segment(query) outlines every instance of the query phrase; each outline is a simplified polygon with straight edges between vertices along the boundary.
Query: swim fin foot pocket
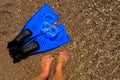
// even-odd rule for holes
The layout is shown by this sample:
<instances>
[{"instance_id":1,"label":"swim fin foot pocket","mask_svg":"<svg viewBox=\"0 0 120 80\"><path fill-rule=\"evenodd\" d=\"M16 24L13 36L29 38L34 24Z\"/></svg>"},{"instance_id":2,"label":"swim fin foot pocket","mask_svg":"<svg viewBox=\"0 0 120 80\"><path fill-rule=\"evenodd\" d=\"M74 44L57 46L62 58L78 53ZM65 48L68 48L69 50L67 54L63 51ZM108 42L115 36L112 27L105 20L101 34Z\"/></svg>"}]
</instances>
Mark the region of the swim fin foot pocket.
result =
<instances>
[{"instance_id":1,"label":"swim fin foot pocket","mask_svg":"<svg viewBox=\"0 0 120 80\"><path fill-rule=\"evenodd\" d=\"M70 40L70 38L65 29L64 25L62 24L56 25L58 26L53 26L55 22L59 20L59 15L52 10L49 4L46 4L36 12L27 22L15 38L15 39L9 42L8 43L7 47L10 55L13 59L13 62L16 63L22 60L22 59L26 59L29 56L37 53L44 52L51 50L60 46L69 42Z\"/></svg>"},{"instance_id":2,"label":"swim fin foot pocket","mask_svg":"<svg viewBox=\"0 0 120 80\"><path fill-rule=\"evenodd\" d=\"M33 34L27 29L23 30L20 34L18 34L14 40L8 43L7 49L8 48L11 50L13 50L21 47L22 46L22 42L23 42Z\"/></svg>"}]
</instances>

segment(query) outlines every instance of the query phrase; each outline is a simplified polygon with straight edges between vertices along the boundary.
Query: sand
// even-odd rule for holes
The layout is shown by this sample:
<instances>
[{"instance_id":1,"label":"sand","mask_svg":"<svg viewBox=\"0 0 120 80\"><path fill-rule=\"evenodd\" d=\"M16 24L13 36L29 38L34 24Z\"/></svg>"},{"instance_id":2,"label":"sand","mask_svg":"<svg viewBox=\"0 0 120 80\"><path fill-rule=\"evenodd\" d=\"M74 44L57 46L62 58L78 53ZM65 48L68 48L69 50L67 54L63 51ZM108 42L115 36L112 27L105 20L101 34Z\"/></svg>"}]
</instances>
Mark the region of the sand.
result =
<instances>
[{"instance_id":1,"label":"sand","mask_svg":"<svg viewBox=\"0 0 120 80\"><path fill-rule=\"evenodd\" d=\"M59 50L63 49L67 50L70 56L70 58L63 70L65 80L120 80L120 0L0 0L0 49L1 47L0 54L0 80L31 80L36 76L38 75L41 70L39 64L42 56L46 54L51 53L55 54L56 58L57 58ZM59 14L61 18L58 22L59 23L64 23L67 31L71 38L71 42L58 48L45 53L42 53L28 57L27 59L23 60L16 64L14 64L12 59L9 55L9 53L6 47L8 42L15 38L15 37L19 31L26 22L41 6L45 4L45 3L49 3L55 11ZM55 59L51 67L49 79L47 80L51 80L52 77L55 71L56 63L57 59L56 61Z\"/></svg>"}]
</instances>

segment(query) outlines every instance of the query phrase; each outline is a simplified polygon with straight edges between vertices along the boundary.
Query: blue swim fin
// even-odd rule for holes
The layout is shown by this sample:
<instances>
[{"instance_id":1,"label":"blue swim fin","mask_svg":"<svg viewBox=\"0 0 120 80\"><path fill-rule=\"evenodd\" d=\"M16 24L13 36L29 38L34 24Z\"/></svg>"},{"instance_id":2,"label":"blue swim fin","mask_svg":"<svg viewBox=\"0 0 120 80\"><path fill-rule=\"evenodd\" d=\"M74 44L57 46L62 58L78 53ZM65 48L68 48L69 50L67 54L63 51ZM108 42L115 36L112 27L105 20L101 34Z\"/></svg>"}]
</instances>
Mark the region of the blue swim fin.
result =
<instances>
[{"instance_id":1,"label":"blue swim fin","mask_svg":"<svg viewBox=\"0 0 120 80\"><path fill-rule=\"evenodd\" d=\"M26 44L21 48L15 51L14 55L12 56L14 60L14 62L18 62L22 59L27 56L28 57L30 55L37 54L35 53L45 52L52 49L56 48L69 42L70 40L70 38L67 33L63 24L58 24L60 25L48 27L49 24L45 23L44 24L44 25L41 30L43 31L41 32L45 35L41 35L35 38L30 42L29 42Z\"/></svg>"},{"instance_id":2,"label":"blue swim fin","mask_svg":"<svg viewBox=\"0 0 120 80\"><path fill-rule=\"evenodd\" d=\"M15 62L13 63L18 62L22 59L28 57L30 55L35 54L41 52L45 52L49 50L51 50L60 46L69 42L70 40L70 38L67 33L63 24L60 24L56 26L54 26L54 23L59 20L59 15L52 10L49 4L46 4L36 12L27 22L15 38L15 39L10 42L9 42L7 47L9 50L9 52L14 61Z\"/></svg>"},{"instance_id":3,"label":"blue swim fin","mask_svg":"<svg viewBox=\"0 0 120 80\"><path fill-rule=\"evenodd\" d=\"M49 4L46 4L36 12L28 21L16 37L13 41L9 42L7 48L8 46L9 50L14 50L14 49L22 47L22 46L30 40L31 40L36 37L36 36L41 35L41 30L40 30L42 25L43 25L44 22L46 22L53 25L59 18L59 15L52 10Z\"/></svg>"},{"instance_id":4,"label":"blue swim fin","mask_svg":"<svg viewBox=\"0 0 120 80\"><path fill-rule=\"evenodd\" d=\"M39 53L40 52L44 52L58 47L69 42L70 40L70 38L67 33L63 24L58 24L60 25L54 26L44 33L44 35L42 35L35 39L33 42L36 42L39 47L40 48L32 52L31 50L30 53L30 54Z\"/></svg>"}]
</instances>

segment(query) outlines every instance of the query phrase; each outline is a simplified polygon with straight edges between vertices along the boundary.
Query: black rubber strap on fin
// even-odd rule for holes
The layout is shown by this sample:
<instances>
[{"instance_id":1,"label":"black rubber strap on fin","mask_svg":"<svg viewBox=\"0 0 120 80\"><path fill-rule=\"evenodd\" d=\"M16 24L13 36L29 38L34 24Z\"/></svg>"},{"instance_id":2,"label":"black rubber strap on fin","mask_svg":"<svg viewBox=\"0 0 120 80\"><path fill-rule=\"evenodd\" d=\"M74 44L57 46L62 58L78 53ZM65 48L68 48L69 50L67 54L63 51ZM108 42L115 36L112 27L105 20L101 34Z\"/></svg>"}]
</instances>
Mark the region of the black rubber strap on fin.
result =
<instances>
[{"instance_id":1,"label":"black rubber strap on fin","mask_svg":"<svg viewBox=\"0 0 120 80\"><path fill-rule=\"evenodd\" d=\"M40 48L39 47L39 46L37 42L33 42L29 44L25 46L24 46L21 48L16 50L11 53L10 54L14 61L14 63L16 63L25 58L29 56L29 53L34 51Z\"/></svg>"},{"instance_id":2,"label":"black rubber strap on fin","mask_svg":"<svg viewBox=\"0 0 120 80\"><path fill-rule=\"evenodd\" d=\"M16 53L14 57L13 58L13 62L16 63L22 60L23 59L27 58L29 55L21 53Z\"/></svg>"},{"instance_id":3,"label":"black rubber strap on fin","mask_svg":"<svg viewBox=\"0 0 120 80\"><path fill-rule=\"evenodd\" d=\"M17 45L21 46L20 42L19 44L15 39L12 41L8 42L7 48L10 50L15 49L19 46Z\"/></svg>"},{"instance_id":4,"label":"black rubber strap on fin","mask_svg":"<svg viewBox=\"0 0 120 80\"><path fill-rule=\"evenodd\" d=\"M40 48L39 47L39 46L37 42L33 42L25 46L23 46L23 47L18 49L11 52L10 54L14 61L14 63L16 63L25 58L29 56L29 53L34 51Z\"/></svg>"},{"instance_id":5,"label":"black rubber strap on fin","mask_svg":"<svg viewBox=\"0 0 120 80\"><path fill-rule=\"evenodd\" d=\"M22 49L23 53L27 53L32 52L40 48L40 47L37 42L33 42L29 44L28 45L23 47Z\"/></svg>"},{"instance_id":6,"label":"black rubber strap on fin","mask_svg":"<svg viewBox=\"0 0 120 80\"><path fill-rule=\"evenodd\" d=\"M13 62L16 63L20 61L22 59L23 59L24 56L26 56L26 54L23 54L21 49L16 49L18 50L13 50L15 51L10 52L10 56L13 58Z\"/></svg>"},{"instance_id":7,"label":"black rubber strap on fin","mask_svg":"<svg viewBox=\"0 0 120 80\"><path fill-rule=\"evenodd\" d=\"M18 42L22 42L26 39L30 37L32 34L30 30L26 29L24 30L19 34L16 36L15 40Z\"/></svg>"},{"instance_id":8,"label":"black rubber strap on fin","mask_svg":"<svg viewBox=\"0 0 120 80\"><path fill-rule=\"evenodd\" d=\"M14 50L14 49L22 47L22 43L20 42L22 42L26 39L30 37L32 34L30 30L26 29L24 30L19 34L18 34L14 40L8 43L7 49L8 47L10 50Z\"/></svg>"}]
</instances>

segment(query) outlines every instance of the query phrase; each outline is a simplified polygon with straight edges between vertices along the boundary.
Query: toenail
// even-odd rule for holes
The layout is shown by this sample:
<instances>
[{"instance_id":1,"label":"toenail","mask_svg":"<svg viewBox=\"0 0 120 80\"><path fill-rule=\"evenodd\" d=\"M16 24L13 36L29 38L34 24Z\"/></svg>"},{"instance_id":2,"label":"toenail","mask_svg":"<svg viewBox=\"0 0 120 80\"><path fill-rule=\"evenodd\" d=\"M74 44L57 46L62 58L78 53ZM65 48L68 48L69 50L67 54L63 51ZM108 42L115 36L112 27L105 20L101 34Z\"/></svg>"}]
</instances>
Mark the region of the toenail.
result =
<instances>
[{"instance_id":1,"label":"toenail","mask_svg":"<svg viewBox=\"0 0 120 80\"><path fill-rule=\"evenodd\" d=\"M63 52L62 48L60 51L61 52Z\"/></svg>"}]
</instances>

